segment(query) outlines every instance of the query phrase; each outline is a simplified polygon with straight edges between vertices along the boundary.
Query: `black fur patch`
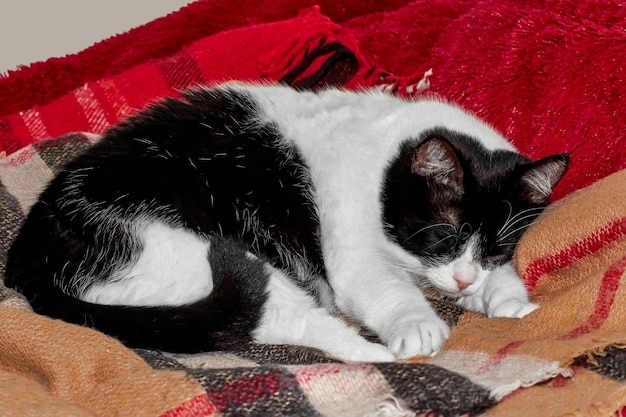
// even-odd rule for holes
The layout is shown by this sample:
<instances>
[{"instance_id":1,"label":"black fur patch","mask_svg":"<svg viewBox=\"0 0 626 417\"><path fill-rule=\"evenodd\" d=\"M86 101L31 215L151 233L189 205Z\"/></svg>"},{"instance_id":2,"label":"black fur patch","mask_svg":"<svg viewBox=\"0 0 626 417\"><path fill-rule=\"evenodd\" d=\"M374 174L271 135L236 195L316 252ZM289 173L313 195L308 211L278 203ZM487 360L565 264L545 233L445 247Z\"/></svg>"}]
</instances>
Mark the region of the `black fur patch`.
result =
<instances>
[{"instance_id":1,"label":"black fur patch","mask_svg":"<svg viewBox=\"0 0 626 417\"><path fill-rule=\"evenodd\" d=\"M206 89L185 93L182 100L166 99L107 132L105 138L71 163L53 180L32 209L9 253L6 284L23 292L38 312L97 327L137 346L170 349L194 350L223 345L223 330L231 332L233 340L245 340L239 336L254 327L263 301L267 276L255 262L246 258L243 251L249 251L279 268L289 269L294 256L307 259L311 276L323 277L324 272L315 207L309 199L312 186L298 153L284 145L274 126L260 124L253 99L238 91L225 89ZM178 227L188 228L217 242L210 256L215 278L219 282L209 299L187 307L174 309L102 307L80 302L68 296L78 296L95 282L106 282L114 269L120 269L135 259L142 247L132 232L132 222L156 219ZM229 242L232 237L240 243L236 251ZM306 288L316 286L297 281ZM221 317L216 322L206 317ZM213 333L210 339L202 333Z\"/></svg>"}]
</instances>

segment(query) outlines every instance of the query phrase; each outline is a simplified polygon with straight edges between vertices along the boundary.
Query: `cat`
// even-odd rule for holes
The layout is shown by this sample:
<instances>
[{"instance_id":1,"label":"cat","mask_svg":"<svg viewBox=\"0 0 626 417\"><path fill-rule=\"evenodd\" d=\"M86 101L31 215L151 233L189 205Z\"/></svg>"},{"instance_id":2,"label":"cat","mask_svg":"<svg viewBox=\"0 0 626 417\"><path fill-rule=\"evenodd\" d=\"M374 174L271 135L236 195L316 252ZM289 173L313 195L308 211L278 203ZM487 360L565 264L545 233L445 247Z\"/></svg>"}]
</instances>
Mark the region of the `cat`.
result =
<instances>
[{"instance_id":1,"label":"cat","mask_svg":"<svg viewBox=\"0 0 626 417\"><path fill-rule=\"evenodd\" d=\"M519 238L549 202L552 189L568 169L568 155L559 153L534 162L522 155L494 129L457 106L432 98L408 100L375 90L351 91L331 88L317 92L300 91L279 85L231 83L190 89L177 98L166 98L106 131L102 140L71 162L50 182L30 211L9 252L5 283L25 294L37 312L100 329L131 347L181 352L196 352L229 348L245 342L301 345L321 349L331 356L348 361L389 361L437 352L450 330L425 299L422 289L430 285L462 306L491 316L522 317L536 309L512 265L512 255ZM374 332L382 343L365 339L335 311Z\"/></svg>"}]
</instances>

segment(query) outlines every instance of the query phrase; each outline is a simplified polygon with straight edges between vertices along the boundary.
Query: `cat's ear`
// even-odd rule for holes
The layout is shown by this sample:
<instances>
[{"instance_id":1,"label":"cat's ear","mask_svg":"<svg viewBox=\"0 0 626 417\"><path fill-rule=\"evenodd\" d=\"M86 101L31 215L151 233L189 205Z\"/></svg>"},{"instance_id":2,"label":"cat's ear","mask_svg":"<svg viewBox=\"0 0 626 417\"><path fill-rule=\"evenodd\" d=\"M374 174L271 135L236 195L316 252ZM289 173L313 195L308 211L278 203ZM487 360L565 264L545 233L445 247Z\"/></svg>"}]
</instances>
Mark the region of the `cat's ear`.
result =
<instances>
[{"instance_id":1,"label":"cat's ear","mask_svg":"<svg viewBox=\"0 0 626 417\"><path fill-rule=\"evenodd\" d=\"M413 152L411 163L411 172L425 178L434 183L451 188L458 192L463 192L463 171L459 160L455 151L447 140L436 137L431 137L426 139L418 145Z\"/></svg>"},{"instance_id":2,"label":"cat's ear","mask_svg":"<svg viewBox=\"0 0 626 417\"><path fill-rule=\"evenodd\" d=\"M553 188L564 175L569 165L569 156L566 154L556 154L539 160L532 163L522 174L519 182L522 192L522 197L531 202L537 204L548 204Z\"/></svg>"}]
</instances>

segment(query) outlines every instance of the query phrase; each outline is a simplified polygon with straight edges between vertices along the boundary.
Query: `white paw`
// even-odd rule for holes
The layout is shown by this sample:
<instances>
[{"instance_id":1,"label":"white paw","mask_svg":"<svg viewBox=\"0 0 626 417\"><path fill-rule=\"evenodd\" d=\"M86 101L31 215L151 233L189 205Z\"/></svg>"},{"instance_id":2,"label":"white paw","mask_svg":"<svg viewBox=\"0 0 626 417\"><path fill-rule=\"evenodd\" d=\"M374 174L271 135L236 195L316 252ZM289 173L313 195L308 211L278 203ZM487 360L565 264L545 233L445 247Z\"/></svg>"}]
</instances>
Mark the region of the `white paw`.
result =
<instances>
[{"instance_id":1,"label":"white paw","mask_svg":"<svg viewBox=\"0 0 626 417\"><path fill-rule=\"evenodd\" d=\"M336 355L341 359L351 362L391 362L395 360L395 357L386 346L380 344L367 342L363 342L348 351L342 352Z\"/></svg>"},{"instance_id":2,"label":"white paw","mask_svg":"<svg viewBox=\"0 0 626 417\"><path fill-rule=\"evenodd\" d=\"M539 307L538 305L530 302L517 299L508 299L492 307L489 307L487 312L489 317L497 317L522 318Z\"/></svg>"},{"instance_id":3,"label":"white paw","mask_svg":"<svg viewBox=\"0 0 626 417\"><path fill-rule=\"evenodd\" d=\"M443 321L436 317L427 320L410 322L398 328L391 337L388 344L390 350L398 359L407 359L416 356L430 355L439 350L443 342L449 335L449 328Z\"/></svg>"}]
</instances>

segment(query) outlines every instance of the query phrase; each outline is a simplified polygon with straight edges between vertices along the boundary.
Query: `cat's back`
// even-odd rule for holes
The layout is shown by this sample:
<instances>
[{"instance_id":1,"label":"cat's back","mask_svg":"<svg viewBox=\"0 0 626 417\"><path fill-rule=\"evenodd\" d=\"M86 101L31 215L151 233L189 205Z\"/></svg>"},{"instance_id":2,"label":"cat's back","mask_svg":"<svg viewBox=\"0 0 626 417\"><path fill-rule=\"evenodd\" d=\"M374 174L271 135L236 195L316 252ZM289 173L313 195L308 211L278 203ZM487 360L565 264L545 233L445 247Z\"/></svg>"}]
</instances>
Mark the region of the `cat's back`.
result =
<instances>
[{"instance_id":1,"label":"cat's back","mask_svg":"<svg viewBox=\"0 0 626 417\"><path fill-rule=\"evenodd\" d=\"M409 140L418 140L439 128L477 138L488 150L516 150L505 138L485 122L457 106L434 97L422 97L411 99L398 97L375 88L353 91L332 88L316 92L299 91L283 86L253 85L239 85L240 92L251 97L255 104L258 120L274 124L282 134L302 148L330 152L327 157L342 151L354 154L360 151L377 154L380 159L388 160L394 156L400 144Z\"/></svg>"},{"instance_id":2,"label":"cat's back","mask_svg":"<svg viewBox=\"0 0 626 417\"><path fill-rule=\"evenodd\" d=\"M166 99L122 123L108 132L105 140L116 144L107 151L118 155L130 152L128 148L157 143L164 145L172 152L179 147L193 152L194 140L200 141L199 146L207 146L206 138L212 138L214 143L226 141L259 131L270 133L271 139L279 139L284 143L293 144L305 151L327 151L334 154L349 150L351 154L359 151L374 152L383 159L393 156L399 144L409 139L418 139L434 129L443 128L478 138L486 148L514 150L508 141L483 121L454 105L434 98L405 99L387 93L375 88L356 91L330 88L314 92L294 89L286 86L233 82L211 87L202 87L183 92L182 99ZM140 144L127 142L129 136ZM391 154L383 157L380 152Z\"/></svg>"}]
</instances>

